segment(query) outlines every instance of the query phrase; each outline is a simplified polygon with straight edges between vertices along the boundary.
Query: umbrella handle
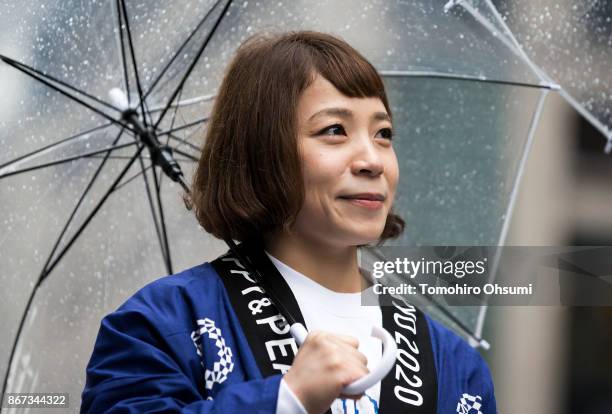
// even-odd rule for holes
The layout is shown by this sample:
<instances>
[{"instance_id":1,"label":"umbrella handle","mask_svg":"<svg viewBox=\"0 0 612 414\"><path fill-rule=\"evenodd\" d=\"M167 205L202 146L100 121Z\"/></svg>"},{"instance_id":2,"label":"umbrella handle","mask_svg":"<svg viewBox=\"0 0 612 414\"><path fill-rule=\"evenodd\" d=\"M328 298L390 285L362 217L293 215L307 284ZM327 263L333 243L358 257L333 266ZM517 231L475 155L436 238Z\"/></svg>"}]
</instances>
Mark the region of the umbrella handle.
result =
<instances>
[{"instance_id":1,"label":"umbrella handle","mask_svg":"<svg viewBox=\"0 0 612 414\"><path fill-rule=\"evenodd\" d=\"M343 388L342 392L347 395L357 395L361 394L385 377L392 368L397 356L397 346L394 339L388 331L381 327L372 325L371 336L380 339L383 344L383 352L381 362L373 369L369 373ZM308 333L304 326L300 323L294 323L290 328L290 332L300 347L302 345Z\"/></svg>"}]
</instances>

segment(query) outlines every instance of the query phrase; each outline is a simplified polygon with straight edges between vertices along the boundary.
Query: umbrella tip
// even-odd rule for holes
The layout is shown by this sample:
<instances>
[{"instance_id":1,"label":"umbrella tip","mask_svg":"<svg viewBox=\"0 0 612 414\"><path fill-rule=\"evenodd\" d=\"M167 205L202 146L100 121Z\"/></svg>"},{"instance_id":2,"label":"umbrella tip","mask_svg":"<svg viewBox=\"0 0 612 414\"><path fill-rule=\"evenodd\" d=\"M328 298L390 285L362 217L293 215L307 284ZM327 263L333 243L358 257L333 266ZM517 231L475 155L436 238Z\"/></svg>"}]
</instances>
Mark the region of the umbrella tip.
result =
<instances>
[{"instance_id":1,"label":"umbrella tip","mask_svg":"<svg viewBox=\"0 0 612 414\"><path fill-rule=\"evenodd\" d=\"M485 350L489 350L490 346L489 342L481 338L478 338L474 336L470 336L468 340L469 344L474 348L479 348L479 347Z\"/></svg>"},{"instance_id":2,"label":"umbrella tip","mask_svg":"<svg viewBox=\"0 0 612 414\"><path fill-rule=\"evenodd\" d=\"M612 151L612 137L609 137L604 150L606 154L608 154L609 155Z\"/></svg>"}]
</instances>

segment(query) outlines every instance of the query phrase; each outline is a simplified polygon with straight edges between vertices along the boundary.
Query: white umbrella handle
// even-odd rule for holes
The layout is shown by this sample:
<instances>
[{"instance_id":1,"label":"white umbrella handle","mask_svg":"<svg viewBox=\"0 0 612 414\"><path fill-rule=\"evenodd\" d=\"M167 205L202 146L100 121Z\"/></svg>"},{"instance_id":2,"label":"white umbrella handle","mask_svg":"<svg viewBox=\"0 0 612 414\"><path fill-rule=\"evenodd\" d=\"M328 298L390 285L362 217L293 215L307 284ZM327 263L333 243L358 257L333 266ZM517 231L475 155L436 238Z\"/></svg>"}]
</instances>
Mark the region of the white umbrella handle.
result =
<instances>
[{"instance_id":1,"label":"white umbrella handle","mask_svg":"<svg viewBox=\"0 0 612 414\"><path fill-rule=\"evenodd\" d=\"M383 342L383 352L380 364L373 369L369 373L343 388L342 392L347 395L357 395L361 394L384 378L392 368L397 356L397 346L394 339L388 331L381 327L372 325L371 336L378 338ZM290 329L291 334L300 347L302 345L308 333L304 326L300 323L294 323Z\"/></svg>"}]
</instances>

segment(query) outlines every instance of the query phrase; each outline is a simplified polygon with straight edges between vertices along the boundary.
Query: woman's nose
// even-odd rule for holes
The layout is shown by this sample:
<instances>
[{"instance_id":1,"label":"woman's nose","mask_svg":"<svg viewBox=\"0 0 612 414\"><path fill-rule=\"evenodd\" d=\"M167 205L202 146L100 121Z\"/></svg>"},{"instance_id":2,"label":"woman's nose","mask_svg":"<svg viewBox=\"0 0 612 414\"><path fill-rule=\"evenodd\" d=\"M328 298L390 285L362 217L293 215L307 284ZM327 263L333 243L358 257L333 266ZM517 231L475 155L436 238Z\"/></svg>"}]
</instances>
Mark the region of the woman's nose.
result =
<instances>
[{"instance_id":1,"label":"woman's nose","mask_svg":"<svg viewBox=\"0 0 612 414\"><path fill-rule=\"evenodd\" d=\"M383 173L384 171L384 164L381 156L375 146L375 144L372 139L368 138L369 139L358 140L360 141L356 148L356 152L351 167L353 174L375 177Z\"/></svg>"}]
</instances>

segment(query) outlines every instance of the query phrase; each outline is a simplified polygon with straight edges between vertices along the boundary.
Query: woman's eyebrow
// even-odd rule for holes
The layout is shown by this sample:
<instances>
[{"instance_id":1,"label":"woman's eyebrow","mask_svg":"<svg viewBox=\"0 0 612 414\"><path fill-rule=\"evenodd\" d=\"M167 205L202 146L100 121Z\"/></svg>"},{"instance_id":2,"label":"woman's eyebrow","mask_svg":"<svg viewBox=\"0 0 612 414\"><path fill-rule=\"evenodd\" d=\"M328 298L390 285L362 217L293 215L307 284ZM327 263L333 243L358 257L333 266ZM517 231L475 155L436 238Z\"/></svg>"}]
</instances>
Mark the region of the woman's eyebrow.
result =
<instances>
[{"instance_id":1,"label":"woman's eyebrow","mask_svg":"<svg viewBox=\"0 0 612 414\"><path fill-rule=\"evenodd\" d=\"M337 116L341 118L349 118L353 117L353 112L347 108L335 107L325 108L317 112L310 117L307 121L311 121L317 117L325 115L330 116ZM370 118L377 121L387 121L391 122L389 115L385 112L375 112Z\"/></svg>"},{"instance_id":2,"label":"woman's eyebrow","mask_svg":"<svg viewBox=\"0 0 612 414\"><path fill-rule=\"evenodd\" d=\"M374 120L379 121L387 121L391 122L391 119L389 115L385 112L377 112L373 114L371 118Z\"/></svg>"},{"instance_id":3,"label":"woman's eyebrow","mask_svg":"<svg viewBox=\"0 0 612 414\"><path fill-rule=\"evenodd\" d=\"M310 117L307 121L312 121L314 118L325 115L330 116L337 116L341 118L350 118L353 116L353 112L349 109L337 107L333 107L329 108L325 108L317 112Z\"/></svg>"}]
</instances>

